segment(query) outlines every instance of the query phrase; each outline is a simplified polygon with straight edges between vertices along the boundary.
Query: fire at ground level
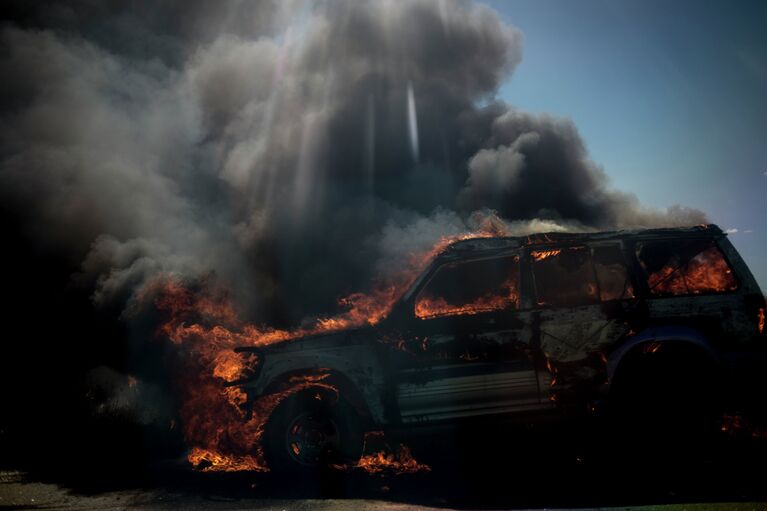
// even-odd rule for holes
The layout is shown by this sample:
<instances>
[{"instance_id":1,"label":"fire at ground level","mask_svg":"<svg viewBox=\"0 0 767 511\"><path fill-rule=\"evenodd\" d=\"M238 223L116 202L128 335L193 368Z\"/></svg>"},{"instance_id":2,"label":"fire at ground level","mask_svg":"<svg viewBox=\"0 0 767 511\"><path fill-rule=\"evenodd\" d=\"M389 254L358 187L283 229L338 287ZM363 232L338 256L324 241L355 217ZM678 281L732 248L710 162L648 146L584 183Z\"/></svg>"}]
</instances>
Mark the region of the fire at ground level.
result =
<instances>
[{"instance_id":1,"label":"fire at ground level","mask_svg":"<svg viewBox=\"0 0 767 511\"><path fill-rule=\"evenodd\" d=\"M414 509L480 509L605 507L666 506L670 509L767 509L767 438L757 431L725 431L716 441L694 447L687 457L670 457L665 449L646 454L619 449L603 437L585 439L582 432L540 431L510 431L508 436L489 435L480 446L462 449L448 441L425 458L432 462L431 470L408 473L386 470L372 475L360 470L329 470L314 477L281 477L275 473L251 472L210 473L190 470L185 458L137 460L104 454L93 460L85 454L30 464L21 459L4 459L0 480L0 509L20 508L29 509L278 509L324 510L365 509L405 510Z\"/></svg>"}]
</instances>

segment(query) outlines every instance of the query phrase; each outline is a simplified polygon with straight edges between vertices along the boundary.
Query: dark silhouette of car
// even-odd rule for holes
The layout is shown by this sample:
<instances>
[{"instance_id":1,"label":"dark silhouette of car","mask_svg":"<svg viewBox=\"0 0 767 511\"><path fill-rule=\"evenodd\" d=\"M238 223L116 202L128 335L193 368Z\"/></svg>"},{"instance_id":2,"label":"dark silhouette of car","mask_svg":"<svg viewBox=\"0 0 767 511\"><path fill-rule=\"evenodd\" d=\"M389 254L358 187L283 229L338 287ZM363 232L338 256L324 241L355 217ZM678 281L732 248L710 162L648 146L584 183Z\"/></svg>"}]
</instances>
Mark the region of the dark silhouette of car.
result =
<instances>
[{"instance_id":1,"label":"dark silhouette of car","mask_svg":"<svg viewBox=\"0 0 767 511\"><path fill-rule=\"evenodd\" d=\"M752 403L760 385L765 349L765 299L747 266L720 228L710 225L683 228L587 233L549 233L518 237L475 238L454 243L441 252L396 303L387 318L374 326L297 339L261 348L243 347L240 352L256 352L258 361L252 380L240 383L252 401L288 388L288 381L309 374L323 386L309 385L281 401L265 426L262 448L274 469L312 468L334 460L359 457L363 430L414 431L426 426L454 427L485 420L513 419L527 421L609 415L621 424L647 431L675 431L690 439L696 424L712 424L705 419Z\"/></svg>"}]
</instances>

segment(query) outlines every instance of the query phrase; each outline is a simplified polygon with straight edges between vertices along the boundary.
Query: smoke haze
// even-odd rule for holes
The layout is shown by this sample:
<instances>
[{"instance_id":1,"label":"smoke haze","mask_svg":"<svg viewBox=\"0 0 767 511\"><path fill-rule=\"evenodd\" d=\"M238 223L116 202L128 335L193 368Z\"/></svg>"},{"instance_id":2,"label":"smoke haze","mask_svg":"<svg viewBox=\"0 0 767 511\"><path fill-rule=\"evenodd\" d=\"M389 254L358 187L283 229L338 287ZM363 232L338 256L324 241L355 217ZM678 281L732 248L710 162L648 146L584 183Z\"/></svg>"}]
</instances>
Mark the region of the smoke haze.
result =
<instances>
[{"instance_id":1,"label":"smoke haze","mask_svg":"<svg viewBox=\"0 0 767 511\"><path fill-rule=\"evenodd\" d=\"M9 2L0 31L0 190L4 220L23 242L56 263L53 275L32 291L35 299L72 286L87 294L91 306L121 314L155 276L171 273L190 280L214 278L230 288L245 317L259 324L293 326L309 315L332 313L338 297L365 289L405 267L410 254L427 251L440 237L470 231L492 221L505 233L684 225L705 222L704 213L675 205L663 211L644 208L633 195L610 188L604 169L591 160L575 125L568 119L522 112L495 97L499 86L511 77L523 54L523 34L484 5L449 0L386 2L351 1L99 2ZM146 366L149 355L134 355ZM75 313L68 320L82 325Z\"/></svg>"},{"instance_id":2,"label":"smoke haze","mask_svg":"<svg viewBox=\"0 0 767 511\"><path fill-rule=\"evenodd\" d=\"M335 312L338 298L398 276L414 254L427 252L441 237L490 228L504 235L705 223L704 213L676 205L660 211L645 207L631 194L612 189L604 170L591 159L575 125L569 119L520 111L495 96L500 85L511 78L523 55L523 34L484 5L450 0L368 1L107 1L9 2L0 29L0 196L8 245L6 294L15 302L5 314L24 331L12 337L2 388L12 432L47 439L49 416L73 416L72 408L90 421L122 416L137 424L156 424L166 435L175 413L163 345L150 341L157 321L136 305L155 277L171 274L189 282L213 282L230 291L245 321L283 328L299 324L304 318ZM98 456L114 450L112 437L99 421L89 429L74 421L61 435L88 443L103 434L110 449L93 448ZM59 391L55 403L40 407L52 387Z\"/></svg>"}]
</instances>

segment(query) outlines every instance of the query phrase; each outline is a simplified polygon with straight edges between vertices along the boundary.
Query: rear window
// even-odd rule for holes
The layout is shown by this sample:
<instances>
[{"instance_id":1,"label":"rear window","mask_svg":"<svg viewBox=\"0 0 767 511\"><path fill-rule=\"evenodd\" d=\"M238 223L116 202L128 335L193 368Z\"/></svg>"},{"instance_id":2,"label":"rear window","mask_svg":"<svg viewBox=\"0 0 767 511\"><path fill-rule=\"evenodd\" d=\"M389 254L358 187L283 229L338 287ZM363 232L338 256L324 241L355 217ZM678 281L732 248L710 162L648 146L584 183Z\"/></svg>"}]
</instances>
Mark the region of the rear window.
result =
<instances>
[{"instance_id":1,"label":"rear window","mask_svg":"<svg viewBox=\"0 0 767 511\"><path fill-rule=\"evenodd\" d=\"M434 276L419 294L416 300L415 309L416 316L423 319L444 316L471 314L507 309L516 309L519 305L519 256L506 257L447 264L439 268Z\"/></svg>"},{"instance_id":2,"label":"rear window","mask_svg":"<svg viewBox=\"0 0 767 511\"><path fill-rule=\"evenodd\" d=\"M724 256L713 240L667 240L639 243L636 250L638 259L646 274L648 286L652 295L659 296L677 296L731 292L737 289L738 283Z\"/></svg>"}]
</instances>

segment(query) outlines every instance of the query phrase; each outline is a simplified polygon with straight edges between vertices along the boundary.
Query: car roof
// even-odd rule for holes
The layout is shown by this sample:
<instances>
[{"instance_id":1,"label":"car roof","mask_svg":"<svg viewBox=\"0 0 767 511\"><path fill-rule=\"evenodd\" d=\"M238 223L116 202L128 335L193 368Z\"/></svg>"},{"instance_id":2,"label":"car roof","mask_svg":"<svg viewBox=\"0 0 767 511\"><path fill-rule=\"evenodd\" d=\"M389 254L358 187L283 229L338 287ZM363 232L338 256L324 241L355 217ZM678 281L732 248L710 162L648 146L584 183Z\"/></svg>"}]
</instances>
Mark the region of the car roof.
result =
<instances>
[{"instance_id":1,"label":"car roof","mask_svg":"<svg viewBox=\"0 0 767 511\"><path fill-rule=\"evenodd\" d=\"M558 232L539 233L522 236L496 237L481 237L464 239L450 244L439 254L438 258L452 259L485 255L525 246L549 244L553 245L569 243L581 243L619 239L631 239L635 240L665 238L675 239L689 237L711 237L724 235L723 231L715 224L702 224L689 227L643 229L572 233Z\"/></svg>"}]
</instances>

